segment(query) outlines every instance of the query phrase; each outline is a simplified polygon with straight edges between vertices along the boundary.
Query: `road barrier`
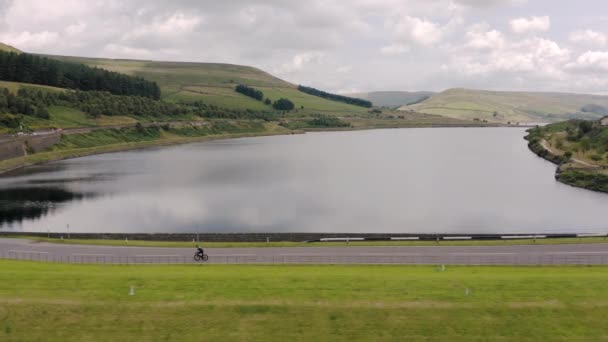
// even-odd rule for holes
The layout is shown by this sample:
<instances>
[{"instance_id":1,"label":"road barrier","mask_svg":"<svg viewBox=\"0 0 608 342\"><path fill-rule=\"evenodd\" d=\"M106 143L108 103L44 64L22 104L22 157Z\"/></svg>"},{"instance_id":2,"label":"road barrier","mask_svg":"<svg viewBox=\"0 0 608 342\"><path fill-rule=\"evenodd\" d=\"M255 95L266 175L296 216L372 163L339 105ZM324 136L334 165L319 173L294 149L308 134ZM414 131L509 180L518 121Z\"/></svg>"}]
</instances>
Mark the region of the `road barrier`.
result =
<instances>
[{"instance_id":1,"label":"road barrier","mask_svg":"<svg viewBox=\"0 0 608 342\"><path fill-rule=\"evenodd\" d=\"M157 234L151 233L80 233L70 232L69 237L73 239L100 239L131 241L135 240L150 241L175 241L190 242L194 241L213 242L281 242L285 241L296 242L366 241L416 240L427 241L456 240L462 239L473 240L527 239L562 238L608 237L608 233L572 233L538 234L534 233L524 234L411 234L389 233L199 233L161 233ZM0 236L19 236L62 239L68 237L68 233L48 232L22 232L0 231Z\"/></svg>"},{"instance_id":2,"label":"road barrier","mask_svg":"<svg viewBox=\"0 0 608 342\"><path fill-rule=\"evenodd\" d=\"M192 255L143 255L126 256L107 254L85 254L57 255L47 252L10 250L0 250L0 258L5 259L35 261L40 262L78 264L109 264L120 265L143 264L267 264L390 264L413 265L537 265L608 265L608 252L597 252L579 253L561 252L537 254L515 253L455 253L431 255L419 255L415 253L394 254L386 253L362 253L358 255L299 254L270 256L250 254L226 255L216 255L210 254L208 262L195 262Z\"/></svg>"}]
</instances>

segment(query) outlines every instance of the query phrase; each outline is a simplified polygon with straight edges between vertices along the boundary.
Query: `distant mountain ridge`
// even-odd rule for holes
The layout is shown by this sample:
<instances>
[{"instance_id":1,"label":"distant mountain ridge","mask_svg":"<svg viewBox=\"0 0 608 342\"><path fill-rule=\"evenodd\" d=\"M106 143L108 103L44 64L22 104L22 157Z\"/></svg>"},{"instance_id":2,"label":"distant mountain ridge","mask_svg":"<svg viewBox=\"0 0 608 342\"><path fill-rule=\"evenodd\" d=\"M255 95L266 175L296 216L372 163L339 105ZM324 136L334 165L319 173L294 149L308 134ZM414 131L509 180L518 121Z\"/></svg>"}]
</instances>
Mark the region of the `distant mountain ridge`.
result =
<instances>
[{"instance_id":1,"label":"distant mountain ridge","mask_svg":"<svg viewBox=\"0 0 608 342\"><path fill-rule=\"evenodd\" d=\"M435 93L428 91L418 91L414 92L400 91L376 91L372 92L351 93L343 95L364 99L371 101L376 106L393 108L397 108L402 106L419 102L428 98Z\"/></svg>"},{"instance_id":2,"label":"distant mountain ridge","mask_svg":"<svg viewBox=\"0 0 608 342\"><path fill-rule=\"evenodd\" d=\"M608 96L584 94L541 92L493 91L457 88L453 88L433 95L428 99L420 103L401 107L400 110L413 110L424 113L433 114L462 119L475 120L475 119L501 123L511 122L532 123L561 121L574 118L585 119L598 119L604 115L600 109L608 107Z\"/></svg>"}]
</instances>

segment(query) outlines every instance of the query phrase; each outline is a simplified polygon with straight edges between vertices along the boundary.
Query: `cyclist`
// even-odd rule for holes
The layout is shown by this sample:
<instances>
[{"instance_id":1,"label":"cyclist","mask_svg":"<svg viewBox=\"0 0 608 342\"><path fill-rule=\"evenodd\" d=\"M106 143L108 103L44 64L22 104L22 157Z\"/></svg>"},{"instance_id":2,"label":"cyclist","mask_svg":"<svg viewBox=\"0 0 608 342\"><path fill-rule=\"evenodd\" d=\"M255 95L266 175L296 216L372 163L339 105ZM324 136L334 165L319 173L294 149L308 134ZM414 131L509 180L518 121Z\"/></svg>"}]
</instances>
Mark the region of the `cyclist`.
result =
<instances>
[{"instance_id":1,"label":"cyclist","mask_svg":"<svg viewBox=\"0 0 608 342\"><path fill-rule=\"evenodd\" d=\"M204 255L204 251L203 248L198 245L196 245L197 250L200 255L202 256Z\"/></svg>"}]
</instances>

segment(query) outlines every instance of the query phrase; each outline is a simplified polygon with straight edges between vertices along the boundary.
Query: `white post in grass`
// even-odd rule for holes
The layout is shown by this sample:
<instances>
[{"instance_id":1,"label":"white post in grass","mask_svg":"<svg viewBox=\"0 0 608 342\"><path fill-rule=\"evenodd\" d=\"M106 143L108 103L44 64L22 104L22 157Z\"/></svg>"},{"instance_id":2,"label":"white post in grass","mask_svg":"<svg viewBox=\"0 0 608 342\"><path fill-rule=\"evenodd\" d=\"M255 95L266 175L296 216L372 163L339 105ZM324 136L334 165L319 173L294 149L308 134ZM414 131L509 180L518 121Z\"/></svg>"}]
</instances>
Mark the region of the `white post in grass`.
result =
<instances>
[{"instance_id":1,"label":"white post in grass","mask_svg":"<svg viewBox=\"0 0 608 342\"><path fill-rule=\"evenodd\" d=\"M135 294L134 287L132 286L130 286L129 296L134 296Z\"/></svg>"}]
</instances>

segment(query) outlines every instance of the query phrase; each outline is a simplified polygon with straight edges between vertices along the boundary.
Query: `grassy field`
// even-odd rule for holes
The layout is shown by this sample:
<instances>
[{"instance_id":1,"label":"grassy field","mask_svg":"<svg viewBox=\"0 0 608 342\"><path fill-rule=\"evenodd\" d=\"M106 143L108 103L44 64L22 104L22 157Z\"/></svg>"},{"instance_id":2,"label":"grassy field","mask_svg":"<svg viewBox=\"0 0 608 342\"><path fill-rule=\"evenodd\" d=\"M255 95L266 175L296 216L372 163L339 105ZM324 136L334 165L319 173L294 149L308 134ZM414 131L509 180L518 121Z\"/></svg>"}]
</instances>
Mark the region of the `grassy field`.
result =
<instances>
[{"instance_id":1,"label":"grassy field","mask_svg":"<svg viewBox=\"0 0 608 342\"><path fill-rule=\"evenodd\" d=\"M608 193L608 154L606 150L608 143L608 126L601 125L599 121L570 120L532 129L528 131L529 148L538 155L556 164L557 168L556 179L566 184L591 190Z\"/></svg>"},{"instance_id":2,"label":"grassy field","mask_svg":"<svg viewBox=\"0 0 608 342\"><path fill-rule=\"evenodd\" d=\"M497 240L469 240L421 241L353 241L348 243L344 242L289 242L283 241L257 242L210 242L202 241L199 243L188 241L155 241L133 240L89 239L63 239L40 237L23 236L7 236L9 237L29 239L36 242L42 242L62 244L94 245L117 246L146 247L176 247L189 248L198 244L203 245L207 248L235 248L256 247L262 248L269 247L323 247L378 246L492 246L515 245L538 245L571 244L608 243L608 239L603 237L567 238L529 239Z\"/></svg>"},{"instance_id":3,"label":"grassy field","mask_svg":"<svg viewBox=\"0 0 608 342\"><path fill-rule=\"evenodd\" d=\"M11 46L0 42L0 51L2 51L15 52L20 53L21 51Z\"/></svg>"},{"instance_id":4,"label":"grassy field","mask_svg":"<svg viewBox=\"0 0 608 342\"><path fill-rule=\"evenodd\" d=\"M256 341L438 341L573 341L608 340L605 318L608 314L608 270L604 267L448 267L443 273L432 267L386 266L117 266L45 264L0 260L0 341L122 341L130 339L141 341L175 340ZM134 296L128 295L133 286Z\"/></svg>"},{"instance_id":5,"label":"grassy field","mask_svg":"<svg viewBox=\"0 0 608 342\"><path fill-rule=\"evenodd\" d=\"M524 92L500 92L480 90L460 89L451 89L435 94L427 100L415 105L402 107L402 109L413 109L421 112L471 120L476 118L493 122L500 122L505 123L509 121L524 123L551 122L568 119L572 115L589 118L599 118L604 115L591 113L581 113L581 108L586 104L608 105L608 96L573 94Z\"/></svg>"},{"instance_id":6,"label":"grassy field","mask_svg":"<svg viewBox=\"0 0 608 342\"><path fill-rule=\"evenodd\" d=\"M227 108L238 108L265 109L270 108L259 101L254 100L244 95L236 93L234 89L237 84L243 84L263 90L265 96L275 100L281 97L286 97L290 99L296 104L296 108L305 107L307 113L312 111L338 115L359 114L367 113L367 109L360 107L327 100L298 91L295 85L280 79L254 67L228 64L212 63L161 62L153 61L121 60L74 57L49 56L53 58L85 64L127 74L140 76L158 83L161 88L164 99L170 101L194 101L201 100L209 104Z\"/></svg>"}]
</instances>

